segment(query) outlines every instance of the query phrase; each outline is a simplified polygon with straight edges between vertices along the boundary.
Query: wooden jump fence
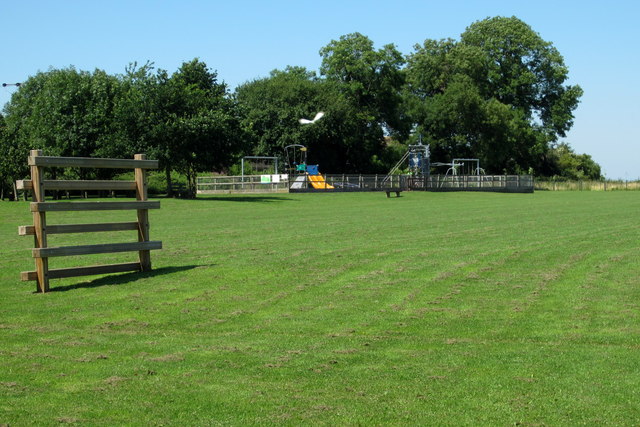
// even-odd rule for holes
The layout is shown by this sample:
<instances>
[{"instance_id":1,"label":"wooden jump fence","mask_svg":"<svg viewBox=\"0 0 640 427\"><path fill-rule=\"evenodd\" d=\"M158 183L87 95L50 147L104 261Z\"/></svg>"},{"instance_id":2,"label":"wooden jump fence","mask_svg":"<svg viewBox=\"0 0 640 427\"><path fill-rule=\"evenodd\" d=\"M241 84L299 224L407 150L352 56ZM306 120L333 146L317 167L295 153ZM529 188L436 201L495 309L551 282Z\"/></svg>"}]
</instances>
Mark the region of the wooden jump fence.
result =
<instances>
[{"instance_id":1,"label":"wooden jump fence","mask_svg":"<svg viewBox=\"0 0 640 427\"><path fill-rule=\"evenodd\" d=\"M29 205L33 216L33 226L19 226L19 235L34 235L34 248L31 253L35 261L35 271L21 272L22 281L37 280L37 292L48 292L50 279L135 271L151 271L150 250L162 249L162 242L149 240L149 224L148 209L160 209L160 201L147 201L146 170L158 168L158 160L147 160L144 154L136 154L134 159L118 159L55 157L42 156L42 150L31 150L28 161L31 171L31 180L17 181L17 188L24 190L31 190L33 202ZM44 180L44 169L48 167L134 169L135 181L71 180ZM52 234L73 233L108 232L124 230L136 230L138 234L138 242L52 247L48 246L47 237ZM137 220L130 222L113 222L82 224L69 224L47 225L47 212L81 211L108 211L110 210L137 210ZM45 201L45 190L65 190L108 191L123 190L136 191L136 201L52 202ZM49 269L49 257L57 257L124 252L137 252L138 262L55 269Z\"/></svg>"}]
</instances>

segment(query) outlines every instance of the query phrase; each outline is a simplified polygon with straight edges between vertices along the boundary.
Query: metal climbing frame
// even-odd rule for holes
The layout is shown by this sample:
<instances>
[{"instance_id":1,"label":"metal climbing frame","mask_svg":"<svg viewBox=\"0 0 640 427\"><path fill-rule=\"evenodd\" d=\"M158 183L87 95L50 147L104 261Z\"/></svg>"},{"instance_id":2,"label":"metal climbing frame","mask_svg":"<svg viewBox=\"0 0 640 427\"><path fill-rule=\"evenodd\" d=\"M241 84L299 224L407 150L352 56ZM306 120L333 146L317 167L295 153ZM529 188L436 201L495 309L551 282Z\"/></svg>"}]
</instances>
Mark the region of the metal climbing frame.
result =
<instances>
[{"instance_id":1,"label":"metal climbing frame","mask_svg":"<svg viewBox=\"0 0 640 427\"><path fill-rule=\"evenodd\" d=\"M408 150L390 171L384 179L383 182L389 181L392 176L408 161L408 167L412 176L415 177L428 177L430 172L430 154L429 145L418 144L416 145L409 145Z\"/></svg>"}]
</instances>

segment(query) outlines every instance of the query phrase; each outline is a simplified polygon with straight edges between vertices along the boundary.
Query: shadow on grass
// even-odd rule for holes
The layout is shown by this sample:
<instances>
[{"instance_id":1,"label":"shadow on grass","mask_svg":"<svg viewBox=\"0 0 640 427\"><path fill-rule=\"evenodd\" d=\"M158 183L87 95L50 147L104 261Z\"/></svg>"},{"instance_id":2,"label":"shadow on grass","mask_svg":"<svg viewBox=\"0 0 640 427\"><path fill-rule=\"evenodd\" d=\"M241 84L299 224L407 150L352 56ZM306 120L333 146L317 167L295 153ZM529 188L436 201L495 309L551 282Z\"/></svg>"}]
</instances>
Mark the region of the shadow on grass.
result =
<instances>
[{"instance_id":1,"label":"shadow on grass","mask_svg":"<svg viewBox=\"0 0 640 427\"><path fill-rule=\"evenodd\" d=\"M136 272L121 274L116 274L103 277L93 280L66 286L53 286L50 288L50 292L64 292L79 289L85 289L106 286L121 285L145 278L151 278L180 272L202 267L205 265L190 265L186 266L157 268L147 272Z\"/></svg>"},{"instance_id":2,"label":"shadow on grass","mask_svg":"<svg viewBox=\"0 0 640 427\"><path fill-rule=\"evenodd\" d=\"M232 196L200 196L195 199L190 200L202 201L235 202L270 203L268 202L272 202L299 201L286 196L276 196L278 195L270 196L244 195L236 195Z\"/></svg>"}]
</instances>

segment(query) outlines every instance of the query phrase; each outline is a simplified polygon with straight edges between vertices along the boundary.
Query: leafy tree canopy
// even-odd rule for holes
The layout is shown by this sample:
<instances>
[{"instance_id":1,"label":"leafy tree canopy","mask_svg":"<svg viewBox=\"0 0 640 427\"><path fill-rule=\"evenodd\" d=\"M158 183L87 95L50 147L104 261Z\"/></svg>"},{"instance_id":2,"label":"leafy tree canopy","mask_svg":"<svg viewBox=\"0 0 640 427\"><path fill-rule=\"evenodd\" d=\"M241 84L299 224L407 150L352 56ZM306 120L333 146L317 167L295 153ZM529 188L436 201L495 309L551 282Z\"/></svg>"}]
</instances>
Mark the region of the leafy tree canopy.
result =
<instances>
[{"instance_id":1,"label":"leafy tree canopy","mask_svg":"<svg viewBox=\"0 0 640 427\"><path fill-rule=\"evenodd\" d=\"M566 143L562 143L550 150L550 160L549 162L553 169L548 173L563 178L573 180L598 180L603 178L600 166L587 154L576 154L570 146Z\"/></svg>"},{"instance_id":2,"label":"leafy tree canopy","mask_svg":"<svg viewBox=\"0 0 640 427\"><path fill-rule=\"evenodd\" d=\"M116 157L129 157L139 151L159 159L170 183L172 170L186 175L193 191L197 172L226 169L243 154L281 155L286 144L303 144L310 148L310 162L319 163L326 172L386 173L395 162L402 142L414 141L418 133L431 145L433 160L448 160L454 157L478 157L487 172L493 173L534 171L538 174L592 178L600 176L599 166L587 155L575 154L566 143L558 144L570 128L583 90L578 85L567 85L568 70L558 50L519 18L493 17L472 23L458 39L426 40L405 58L392 43L376 49L372 40L360 33L346 34L322 47L319 73L295 66L273 71L270 76L244 83L231 95L216 73L197 58L182 64L173 74L155 69L152 63L129 65L123 75L109 75L102 71L79 71L72 67L39 72L20 85L0 118L0 186L26 175L28 149L41 148L49 155ZM326 116L312 126L301 126L298 119L311 117L323 110Z\"/></svg>"},{"instance_id":3,"label":"leafy tree canopy","mask_svg":"<svg viewBox=\"0 0 640 427\"><path fill-rule=\"evenodd\" d=\"M525 23L514 17L510 18L496 17L474 23L463 33L459 42L450 39L437 41L427 40L408 57L407 76L407 110L412 118L433 145L435 154L450 157L472 156L480 158L486 169L492 172L519 172L534 169L544 169L545 156L552 144L565 135L572 124L574 111L582 94L580 87L565 85L567 70L562 57L550 42L546 42Z\"/></svg>"},{"instance_id":4,"label":"leafy tree canopy","mask_svg":"<svg viewBox=\"0 0 640 427\"><path fill-rule=\"evenodd\" d=\"M187 176L191 191L195 194L195 179L198 171L219 170L230 165L243 149L246 139L241 131L239 114L234 103L228 95L226 84L217 82L217 73L209 69L204 62L195 59L185 63L171 76L164 70L159 70L154 74L152 64L145 64L141 69L134 65L129 68L124 79L126 90L118 109L122 116L123 129L121 133L135 141L134 146L160 160L161 166L166 172L167 182L171 183L171 171L175 170Z\"/></svg>"},{"instance_id":5,"label":"leafy tree canopy","mask_svg":"<svg viewBox=\"0 0 640 427\"><path fill-rule=\"evenodd\" d=\"M383 132L380 126L372 126L368 118L346 92L345 84L341 81L319 78L312 72L300 67L288 67L284 70L274 70L269 77L252 81L241 86L236 90L235 97L243 116L243 125L254 142L252 154L261 155L281 156L284 152L284 147L293 144L302 144L309 148L309 163L319 163L324 171L341 172L375 172L376 160L383 150ZM302 125L298 122L300 118L311 118L319 111L325 112L325 117L312 125ZM388 169L386 165L378 172L382 172Z\"/></svg>"},{"instance_id":6,"label":"leafy tree canopy","mask_svg":"<svg viewBox=\"0 0 640 427\"><path fill-rule=\"evenodd\" d=\"M135 64L129 66L124 76L111 76L100 70L91 73L70 68L37 73L22 84L5 109L7 126L3 144L3 152L9 150L12 161L25 163L29 149L43 149L47 155L94 157L130 157L136 152L144 152L160 160L169 178L171 169L187 175L195 193L195 174L201 170L219 169L229 165L243 148L246 139L241 131L239 115L224 83L217 83L217 74L197 59L185 63L171 76L164 70L155 71L151 62L139 67ZM19 175L27 170L3 163L3 174ZM81 169L80 174L91 173ZM114 172L99 170L102 174Z\"/></svg>"},{"instance_id":7,"label":"leafy tree canopy","mask_svg":"<svg viewBox=\"0 0 640 427\"><path fill-rule=\"evenodd\" d=\"M386 132L403 131L408 130L408 123L403 122L400 108L402 101L402 88L404 84L404 74L401 69L405 62L403 55L399 52L393 44L388 44L377 50L369 38L359 33L352 33L341 37L337 40L333 40L319 51L323 61L319 72L329 80L340 83L340 89L358 110L358 118L368 124L373 123L383 127Z\"/></svg>"},{"instance_id":8,"label":"leafy tree canopy","mask_svg":"<svg viewBox=\"0 0 640 427\"><path fill-rule=\"evenodd\" d=\"M111 145L113 132L113 109L115 101L119 95L120 88L118 79L98 69L93 72L80 71L70 68L40 72L28 79L12 97L11 101L6 107L7 135L14 147L15 154L22 162L26 162L29 149L43 149L46 155L90 157L102 155L101 149ZM90 171L80 170L81 177Z\"/></svg>"},{"instance_id":9,"label":"leafy tree canopy","mask_svg":"<svg viewBox=\"0 0 640 427\"><path fill-rule=\"evenodd\" d=\"M309 145L309 133L303 133L304 130L297 121L303 117L312 117L316 112L325 107L318 100L321 90L315 75L302 67L288 67L284 70L275 70L271 72L269 77L248 82L238 87L235 93L235 97L243 116L243 125L253 142L252 154L267 156L282 155L285 146L293 144ZM318 126L323 125L319 121Z\"/></svg>"}]
</instances>

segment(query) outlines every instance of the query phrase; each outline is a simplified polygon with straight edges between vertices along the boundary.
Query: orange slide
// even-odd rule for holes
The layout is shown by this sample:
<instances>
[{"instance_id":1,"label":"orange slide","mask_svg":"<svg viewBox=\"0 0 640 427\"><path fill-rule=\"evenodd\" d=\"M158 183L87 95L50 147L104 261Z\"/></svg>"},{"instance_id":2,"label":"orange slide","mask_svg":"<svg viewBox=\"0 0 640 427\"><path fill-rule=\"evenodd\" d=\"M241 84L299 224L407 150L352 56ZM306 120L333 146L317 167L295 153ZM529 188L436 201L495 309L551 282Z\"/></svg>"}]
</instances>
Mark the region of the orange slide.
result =
<instances>
[{"instance_id":1,"label":"orange slide","mask_svg":"<svg viewBox=\"0 0 640 427\"><path fill-rule=\"evenodd\" d=\"M334 189L334 186L327 184L324 178L321 174L317 174L319 175L308 175L309 180L312 186L316 189Z\"/></svg>"}]
</instances>

